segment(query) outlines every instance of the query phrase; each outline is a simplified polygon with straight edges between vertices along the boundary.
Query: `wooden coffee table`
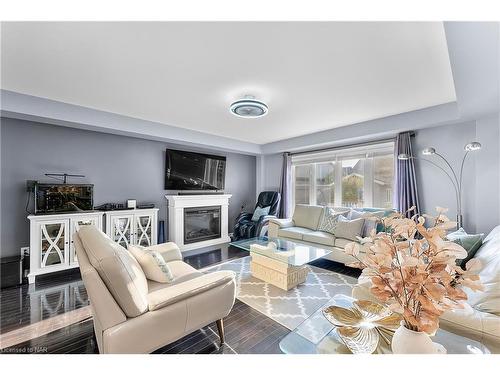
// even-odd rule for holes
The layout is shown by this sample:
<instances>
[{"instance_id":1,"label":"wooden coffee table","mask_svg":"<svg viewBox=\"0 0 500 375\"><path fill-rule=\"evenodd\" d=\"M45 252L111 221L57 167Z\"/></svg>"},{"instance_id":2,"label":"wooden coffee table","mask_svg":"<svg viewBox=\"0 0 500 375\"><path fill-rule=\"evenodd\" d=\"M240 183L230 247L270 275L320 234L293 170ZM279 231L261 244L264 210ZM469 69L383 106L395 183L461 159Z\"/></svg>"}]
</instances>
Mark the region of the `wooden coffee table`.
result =
<instances>
[{"instance_id":1,"label":"wooden coffee table","mask_svg":"<svg viewBox=\"0 0 500 375\"><path fill-rule=\"evenodd\" d=\"M250 270L253 276L285 290L289 290L298 285L304 282L309 271L307 264L332 252L330 250L316 247L279 238L256 237L231 243L231 245L249 251L251 256Z\"/></svg>"}]
</instances>

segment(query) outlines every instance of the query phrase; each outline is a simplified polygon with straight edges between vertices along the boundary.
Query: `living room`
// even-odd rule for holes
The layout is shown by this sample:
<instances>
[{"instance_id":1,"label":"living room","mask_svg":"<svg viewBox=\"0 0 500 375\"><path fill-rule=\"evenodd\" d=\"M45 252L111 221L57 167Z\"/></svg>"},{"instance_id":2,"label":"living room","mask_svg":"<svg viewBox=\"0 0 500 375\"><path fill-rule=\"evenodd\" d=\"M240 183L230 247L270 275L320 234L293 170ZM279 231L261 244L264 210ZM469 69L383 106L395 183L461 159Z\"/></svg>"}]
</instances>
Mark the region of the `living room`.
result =
<instances>
[{"instance_id":1,"label":"living room","mask_svg":"<svg viewBox=\"0 0 500 375\"><path fill-rule=\"evenodd\" d=\"M451 354L499 354L500 345L500 22L492 20L452 21L446 17L371 21L324 20L320 21L243 21L237 16L208 21L123 19L53 21L48 19L1 19L1 197L0 354L11 354L281 354L280 358L294 358L296 354L315 354L314 358L336 358L335 354L437 354L447 365Z\"/></svg>"}]
</instances>

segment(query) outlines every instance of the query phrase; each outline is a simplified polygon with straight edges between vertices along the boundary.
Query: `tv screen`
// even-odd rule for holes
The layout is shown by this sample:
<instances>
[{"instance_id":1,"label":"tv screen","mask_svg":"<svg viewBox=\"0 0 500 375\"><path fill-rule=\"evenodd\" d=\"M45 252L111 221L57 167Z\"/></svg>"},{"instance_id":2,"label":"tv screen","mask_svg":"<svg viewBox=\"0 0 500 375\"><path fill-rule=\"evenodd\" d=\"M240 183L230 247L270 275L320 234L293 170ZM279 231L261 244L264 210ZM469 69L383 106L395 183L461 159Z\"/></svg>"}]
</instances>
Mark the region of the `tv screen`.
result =
<instances>
[{"instance_id":1,"label":"tv screen","mask_svg":"<svg viewBox=\"0 0 500 375\"><path fill-rule=\"evenodd\" d=\"M204 154L177 150L172 150L166 149L166 157L165 190L224 190L225 178L226 157L222 156Z\"/></svg>"}]
</instances>

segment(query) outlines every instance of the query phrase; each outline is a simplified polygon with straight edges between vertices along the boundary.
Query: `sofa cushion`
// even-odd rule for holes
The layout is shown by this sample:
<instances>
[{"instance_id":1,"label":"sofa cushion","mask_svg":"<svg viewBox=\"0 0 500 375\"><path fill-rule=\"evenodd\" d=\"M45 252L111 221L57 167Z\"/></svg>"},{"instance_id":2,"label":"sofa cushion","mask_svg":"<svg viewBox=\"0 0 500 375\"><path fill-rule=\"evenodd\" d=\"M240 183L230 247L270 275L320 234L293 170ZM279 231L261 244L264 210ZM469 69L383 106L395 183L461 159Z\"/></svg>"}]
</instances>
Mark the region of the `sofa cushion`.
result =
<instances>
[{"instance_id":1,"label":"sofa cushion","mask_svg":"<svg viewBox=\"0 0 500 375\"><path fill-rule=\"evenodd\" d=\"M168 283L173 281L173 276L168 265L161 254L157 251L138 245L129 245L129 251L139 263L147 279L163 283Z\"/></svg>"},{"instance_id":2,"label":"sofa cushion","mask_svg":"<svg viewBox=\"0 0 500 375\"><path fill-rule=\"evenodd\" d=\"M290 227L292 228L287 228L279 229L278 232L278 237L286 237L286 238L302 240L304 234L315 232L312 230L307 228L297 227Z\"/></svg>"},{"instance_id":3,"label":"sofa cushion","mask_svg":"<svg viewBox=\"0 0 500 375\"><path fill-rule=\"evenodd\" d=\"M463 247L467 252L467 257L463 259L457 260L457 265L458 265L465 269L465 266L468 261L473 258L479 248L481 247L484 234L467 234L463 228L460 229L447 235L447 239L456 243Z\"/></svg>"},{"instance_id":4,"label":"sofa cushion","mask_svg":"<svg viewBox=\"0 0 500 375\"><path fill-rule=\"evenodd\" d=\"M332 234L320 231L314 231L316 232L307 233L303 235L303 240L309 242L325 245L330 246L334 246L335 238Z\"/></svg>"},{"instance_id":5,"label":"sofa cushion","mask_svg":"<svg viewBox=\"0 0 500 375\"><path fill-rule=\"evenodd\" d=\"M363 211L359 210L351 209L347 215L347 219L352 220L361 218L365 219L363 227L361 234L361 237L368 237L373 229L377 229L378 223L376 218L381 218L386 215L386 211Z\"/></svg>"},{"instance_id":6,"label":"sofa cushion","mask_svg":"<svg viewBox=\"0 0 500 375\"><path fill-rule=\"evenodd\" d=\"M313 230L317 230L323 211L323 206L306 205L298 204L295 208L293 215L294 226L306 228Z\"/></svg>"},{"instance_id":7,"label":"sofa cushion","mask_svg":"<svg viewBox=\"0 0 500 375\"><path fill-rule=\"evenodd\" d=\"M480 280L484 287L484 291L478 291L474 292L467 288L464 289L468 296L468 303L473 307L481 311L490 313L500 315L500 231L496 227L492 232L495 231L493 236L487 235L486 240L473 257L481 262L482 268L479 274Z\"/></svg>"},{"instance_id":8,"label":"sofa cushion","mask_svg":"<svg viewBox=\"0 0 500 375\"><path fill-rule=\"evenodd\" d=\"M492 230L485 238L483 241L483 243L488 241L499 237L500 235L500 225L499 225L492 229Z\"/></svg>"},{"instance_id":9,"label":"sofa cushion","mask_svg":"<svg viewBox=\"0 0 500 375\"><path fill-rule=\"evenodd\" d=\"M78 232L80 239L87 254L90 262L106 285L108 289L127 317L135 317L142 314L148 310L148 285L145 275L136 259L124 248L118 244L114 242L100 230L94 226L88 226L82 226Z\"/></svg>"},{"instance_id":10,"label":"sofa cushion","mask_svg":"<svg viewBox=\"0 0 500 375\"><path fill-rule=\"evenodd\" d=\"M357 241L357 237L361 235L365 219L361 218L353 220L349 220L343 216L341 214L338 219L338 223L335 227L334 232L335 237L347 239L353 241Z\"/></svg>"},{"instance_id":11,"label":"sofa cushion","mask_svg":"<svg viewBox=\"0 0 500 375\"><path fill-rule=\"evenodd\" d=\"M353 242L352 240L343 238L337 238L336 236L335 241L334 246L335 244L335 246L343 249L347 244Z\"/></svg>"}]
</instances>

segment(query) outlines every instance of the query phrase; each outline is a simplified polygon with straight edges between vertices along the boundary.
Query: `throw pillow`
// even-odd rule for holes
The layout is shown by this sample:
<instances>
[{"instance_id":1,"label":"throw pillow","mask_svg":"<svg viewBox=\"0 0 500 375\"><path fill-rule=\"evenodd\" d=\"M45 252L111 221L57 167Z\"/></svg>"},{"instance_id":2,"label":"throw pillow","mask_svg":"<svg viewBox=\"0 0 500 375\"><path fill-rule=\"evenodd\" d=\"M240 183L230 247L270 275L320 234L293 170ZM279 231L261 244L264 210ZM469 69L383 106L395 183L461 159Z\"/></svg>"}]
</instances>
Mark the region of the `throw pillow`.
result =
<instances>
[{"instance_id":1,"label":"throw pillow","mask_svg":"<svg viewBox=\"0 0 500 375\"><path fill-rule=\"evenodd\" d=\"M360 237L362 232L365 219L361 218L352 220L348 220L345 216L339 215L337 224L334 229L333 233L335 237L342 238L354 241L357 241L357 237Z\"/></svg>"},{"instance_id":2,"label":"throw pillow","mask_svg":"<svg viewBox=\"0 0 500 375\"><path fill-rule=\"evenodd\" d=\"M378 232L378 221L375 219L384 217L385 213L384 211L372 211L374 212L368 211L364 212L353 209L351 209L347 217L350 221L351 220L362 218L365 218L364 224L361 235L361 237L368 237L373 229L376 229Z\"/></svg>"},{"instance_id":3,"label":"throw pillow","mask_svg":"<svg viewBox=\"0 0 500 375\"><path fill-rule=\"evenodd\" d=\"M477 251L482 245L482 239L484 238L484 234L467 234L463 228L460 229L447 235L447 239L456 243L462 246L466 250L468 254L466 258L464 259L457 260L457 265L465 269L465 266L468 261L473 258Z\"/></svg>"},{"instance_id":4,"label":"throw pillow","mask_svg":"<svg viewBox=\"0 0 500 375\"><path fill-rule=\"evenodd\" d=\"M268 214L270 210L270 206L265 207L263 208L259 206L257 206L255 210L251 219L252 221L257 222L260 218L261 216L268 215Z\"/></svg>"},{"instance_id":5,"label":"throw pillow","mask_svg":"<svg viewBox=\"0 0 500 375\"><path fill-rule=\"evenodd\" d=\"M145 247L137 245L129 245L129 250L140 265L147 279L162 283L167 283L172 282L174 278L168 265L162 255L158 251L149 249Z\"/></svg>"},{"instance_id":6,"label":"throw pillow","mask_svg":"<svg viewBox=\"0 0 500 375\"><path fill-rule=\"evenodd\" d=\"M327 233L334 234L334 230L336 225L337 225L338 217L344 213L346 212L344 211L335 211L333 208L329 207L324 207L323 213L318 227L318 231L329 232Z\"/></svg>"}]
</instances>

